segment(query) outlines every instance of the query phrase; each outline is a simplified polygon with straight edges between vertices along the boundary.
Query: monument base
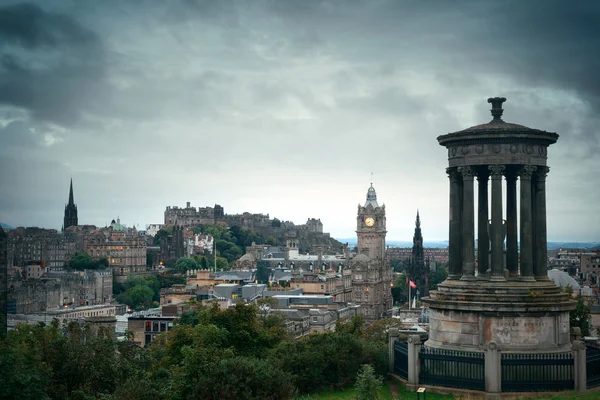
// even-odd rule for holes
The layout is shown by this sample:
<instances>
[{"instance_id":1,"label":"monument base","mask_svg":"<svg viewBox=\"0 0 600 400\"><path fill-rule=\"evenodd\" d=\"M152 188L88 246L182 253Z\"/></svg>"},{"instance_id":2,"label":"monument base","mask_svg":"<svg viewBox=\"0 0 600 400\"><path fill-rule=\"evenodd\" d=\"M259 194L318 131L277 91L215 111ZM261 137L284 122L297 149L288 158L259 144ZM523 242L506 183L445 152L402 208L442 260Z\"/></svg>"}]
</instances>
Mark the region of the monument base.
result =
<instances>
[{"instance_id":1,"label":"monument base","mask_svg":"<svg viewBox=\"0 0 600 400\"><path fill-rule=\"evenodd\" d=\"M431 291L429 297L422 299L429 307L429 338L425 344L428 347L454 349L466 351L482 351L487 344L494 341L502 352L565 352L571 350L569 326L569 312L575 308L576 302L551 281L525 282L517 278L509 278L505 281L480 280L476 281L447 280L439 285L437 291Z\"/></svg>"}]
</instances>

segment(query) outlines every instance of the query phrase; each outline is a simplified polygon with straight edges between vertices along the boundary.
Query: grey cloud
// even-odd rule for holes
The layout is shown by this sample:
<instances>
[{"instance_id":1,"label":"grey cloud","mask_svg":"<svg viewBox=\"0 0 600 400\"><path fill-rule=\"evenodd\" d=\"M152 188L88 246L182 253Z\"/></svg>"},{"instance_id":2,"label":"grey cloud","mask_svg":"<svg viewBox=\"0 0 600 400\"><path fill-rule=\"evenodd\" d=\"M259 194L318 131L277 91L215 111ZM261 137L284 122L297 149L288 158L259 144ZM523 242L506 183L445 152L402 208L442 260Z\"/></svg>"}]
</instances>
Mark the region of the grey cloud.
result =
<instances>
[{"instance_id":1,"label":"grey cloud","mask_svg":"<svg viewBox=\"0 0 600 400\"><path fill-rule=\"evenodd\" d=\"M14 151L16 149L25 148L39 144L38 139L27 122L20 120L15 120L10 122L3 127L0 127L0 142L3 144L1 153Z\"/></svg>"},{"instance_id":2,"label":"grey cloud","mask_svg":"<svg viewBox=\"0 0 600 400\"><path fill-rule=\"evenodd\" d=\"M95 46L99 43L97 37L90 31L86 29L65 15L50 13L46 12L36 5L27 3L6 6L0 8L0 38L6 44L17 44L27 48L50 47L85 46Z\"/></svg>"},{"instance_id":3,"label":"grey cloud","mask_svg":"<svg viewBox=\"0 0 600 400\"><path fill-rule=\"evenodd\" d=\"M507 96L505 120L561 133L559 143L550 150L549 222L556 238L576 230L574 222L557 217L573 207L594 218L597 164L598 86L594 79L597 69L598 5L594 2L518 1L290 1L268 0L247 1L89 2L39 2L40 6L7 7L22 13L22 24L0 28L0 115L0 139L24 150L27 129L34 128L36 141L53 130L46 120L66 127L63 143L48 147L39 146L13 154L12 162L27 162L29 170L8 174L8 159L0 160L10 195L0 195L0 211L16 211L11 224L59 223L66 189L52 191L46 183L45 196L59 199L53 209L29 216L27 208L45 209L44 202L36 196L38 172L55 187L65 186L73 174L82 222L101 223L117 214L133 222L160 222L164 205L191 201L197 205L221 202L228 209L306 216L313 210L347 236L351 235L355 203L363 199L371 170L389 210L390 239L408 224L407 239L412 234L415 207L429 208L429 222L437 212L440 223L428 231L430 237L443 238L447 233L446 152L435 141L436 136L490 120L486 97L497 95ZM581 234L591 238L598 235L597 223L590 219ZM581 190L584 181L590 188L576 199L570 194ZM411 207L406 221L399 219L402 207ZM350 215L339 211L347 204Z\"/></svg>"},{"instance_id":4,"label":"grey cloud","mask_svg":"<svg viewBox=\"0 0 600 400\"><path fill-rule=\"evenodd\" d=\"M106 57L104 48L99 38L92 32L67 15L48 12L33 4L22 4L0 8L0 38L4 39L5 45L0 47L0 103L28 110L35 120L53 122L61 125L68 126L75 124L87 113L97 113L108 91Z\"/></svg>"}]
</instances>

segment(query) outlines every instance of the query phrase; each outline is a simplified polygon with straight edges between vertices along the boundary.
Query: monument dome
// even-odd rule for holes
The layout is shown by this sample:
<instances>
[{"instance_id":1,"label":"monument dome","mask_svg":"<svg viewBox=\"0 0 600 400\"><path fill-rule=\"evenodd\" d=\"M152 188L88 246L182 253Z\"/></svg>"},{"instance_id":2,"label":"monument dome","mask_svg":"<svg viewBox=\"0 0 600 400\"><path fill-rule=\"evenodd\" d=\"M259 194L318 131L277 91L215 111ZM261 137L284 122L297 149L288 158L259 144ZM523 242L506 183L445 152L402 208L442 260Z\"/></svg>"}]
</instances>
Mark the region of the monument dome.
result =
<instances>
[{"instance_id":1,"label":"monument dome","mask_svg":"<svg viewBox=\"0 0 600 400\"><path fill-rule=\"evenodd\" d=\"M548 271L548 277L558 286L564 289L569 286L574 290L578 290L581 288L579 284L576 280L563 271L556 268Z\"/></svg>"}]
</instances>

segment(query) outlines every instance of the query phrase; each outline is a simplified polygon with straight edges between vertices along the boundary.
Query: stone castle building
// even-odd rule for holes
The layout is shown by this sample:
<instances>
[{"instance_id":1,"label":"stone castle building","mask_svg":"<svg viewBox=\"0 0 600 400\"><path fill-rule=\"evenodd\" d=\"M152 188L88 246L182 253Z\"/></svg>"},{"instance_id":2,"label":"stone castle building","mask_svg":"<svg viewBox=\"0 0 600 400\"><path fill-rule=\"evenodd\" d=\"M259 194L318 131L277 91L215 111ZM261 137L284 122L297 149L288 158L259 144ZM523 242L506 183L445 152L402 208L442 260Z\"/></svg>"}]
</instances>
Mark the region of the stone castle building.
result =
<instances>
[{"instance_id":1,"label":"stone castle building","mask_svg":"<svg viewBox=\"0 0 600 400\"><path fill-rule=\"evenodd\" d=\"M181 208L177 206L167 206L164 215L164 225L174 225L186 227L191 226L195 226L203 224L214 224L216 220L216 216L223 218L223 207L216 204L214 207L192 207L190 202L187 202L185 208Z\"/></svg>"},{"instance_id":2,"label":"stone castle building","mask_svg":"<svg viewBox=\"0 0 600 400\"><path fill-rule=\"evenodd\" d=\"M78 226L78 214L77 207L74 202L73 189L73 183L71 178L68 203L65 207L64 213L63 230L68 228L72 226Z\"/></svg>"},{"instance_id":3,"label":"stone castle building","mask_svg":"<svg viewBox=\"0 0 600 400\"><path fill-rule=\"evenodd\" d=\"M297 237L298 248L302 252L311 252L313 245L320 246L324 245L330 249L340 251L343 245L331 237L329 233L323 231L323 224L319 218L308 218L305 224L297 225L290 221L280 221L275 218L271 218L269 214L244 212L239 214L226 214L223 207L217 204L213 207L194 207L189 201L183 209L177 206L167 206L164 213L164 225L160 226L172 225L185 228L197 227L201 225L209 225L221 223L227 226L237 226L255 231L265 238L273 237L282 246L288 236L293 235ZM157 230L148 230L147 234L151 236L156 234Z\"/></svg>"},{"instance_id":4,"label":"stone castle building","mask_svg":"<svg viewBox=\"0 0 600 400\"><path fill-rule=\"evenodd\" d=\"M375 190L372 184L367 193L367 197L364 206L358 205L357 222L357 247L359 253L351 261L353 302L361 305L361 313L369 320L384 317L392 307L393 303L391 292L392 278L391 267L385 261L386 218L385 205L379 206Z\"/></svg>"}]
</instances>

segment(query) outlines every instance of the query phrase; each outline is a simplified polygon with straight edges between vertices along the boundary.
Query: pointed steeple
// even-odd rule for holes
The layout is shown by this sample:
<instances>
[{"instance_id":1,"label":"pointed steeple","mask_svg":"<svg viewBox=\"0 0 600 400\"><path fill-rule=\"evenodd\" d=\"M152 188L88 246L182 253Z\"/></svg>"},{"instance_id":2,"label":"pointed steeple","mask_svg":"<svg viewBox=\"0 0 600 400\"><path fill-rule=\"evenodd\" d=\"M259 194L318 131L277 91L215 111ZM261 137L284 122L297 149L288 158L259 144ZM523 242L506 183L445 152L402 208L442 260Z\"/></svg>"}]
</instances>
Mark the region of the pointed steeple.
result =
<instances>
[{"instance_id":1,"label":"pointed steeple","mask_svg":"<svg viewBox=\"0 0 600 400\"><path fill-rule=\"evenodd\" d=\"M73 182L71 177L69 195L69 199L68 203L65 207L64 216L63 231L71 226L78 226L78 220L77 207L74 202L73 187Z\"/></svg>"},{"instance_id":2,"label":"pointed steeple","mask_svg":"<svg viewBox=\"0 0 600 400\"><path fill-rule=\"evenodd\" d=\"M70 205L74 205L73 187L73 184L72 179L71 177L70 183L69 200L68 204Z\"/></svg>"},{"instance_id":3,"label":"pointed steeple","mask_svg":"<svg viewBox=\"0 0 600 400\"><path fill-rule=\"evenodd\" d=\"M423 244L422 246L423 240L421 230L421 224L419 212L417 209L417 213L415 225L415 229L413 239L413 256L415 251L415 245L416 246L420 249L416 249L416 250L422 254Z\"/></svg>"}]
</instances>

